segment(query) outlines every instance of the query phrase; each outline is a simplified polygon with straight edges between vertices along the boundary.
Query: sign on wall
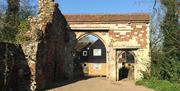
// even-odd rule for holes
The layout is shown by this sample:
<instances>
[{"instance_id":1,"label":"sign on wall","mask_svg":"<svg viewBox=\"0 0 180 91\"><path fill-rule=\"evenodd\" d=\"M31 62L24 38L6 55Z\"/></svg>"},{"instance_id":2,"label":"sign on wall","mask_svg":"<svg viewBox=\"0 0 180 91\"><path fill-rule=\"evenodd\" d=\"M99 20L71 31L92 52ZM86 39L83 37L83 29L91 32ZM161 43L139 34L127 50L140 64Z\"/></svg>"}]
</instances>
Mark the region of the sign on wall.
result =
<instances>
[{"instance_id":1,"label":"sign on wall","mask_svg":"<svg viewBox=\"0 0 180 91\"><path fill-rule=\"evenodd\" d=\"M102 54L101 49L93 49L93 56L101 56Z\"/></svg>"},{"instance_id":2,"label":"sign on wall","mask_svg":"<svg viewBox=\"0 0 180 91\"><path fill-rule=\"evenodd\" d=\"M100 70L101 68L101 64L94 63L93 65L93 69L96 70Z\"/></svg>"}]
</instances>

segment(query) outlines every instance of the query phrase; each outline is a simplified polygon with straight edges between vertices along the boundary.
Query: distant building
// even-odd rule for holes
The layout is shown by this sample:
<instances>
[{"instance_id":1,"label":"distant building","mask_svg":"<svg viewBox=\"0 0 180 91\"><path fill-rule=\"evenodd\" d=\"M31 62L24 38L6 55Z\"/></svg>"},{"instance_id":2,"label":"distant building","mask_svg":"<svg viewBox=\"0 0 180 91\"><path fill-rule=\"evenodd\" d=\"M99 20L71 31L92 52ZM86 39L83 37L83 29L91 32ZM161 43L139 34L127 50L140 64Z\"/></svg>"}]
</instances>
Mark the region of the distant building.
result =
<instances>
[{"instance_id":1,"label":"distant building","mask_svg":"<svg viewBox=\"0 0 180 91\"><path fill-rule=\"evenodd\" d=\"M84 71L86 75L93 76L105 76L106 74L106 65L105 67L106 63L106 50L105 46L99 38L98 40L93 43L87 44L85 46L85 43L79 43L78 46L79 46L78 49L79 47L78 51L83 44L84 44L84 46L79 53L80 53L79 58L80 56L80 60L83 64L82 66L84 67Z\"/></svg>"}]
</instances>

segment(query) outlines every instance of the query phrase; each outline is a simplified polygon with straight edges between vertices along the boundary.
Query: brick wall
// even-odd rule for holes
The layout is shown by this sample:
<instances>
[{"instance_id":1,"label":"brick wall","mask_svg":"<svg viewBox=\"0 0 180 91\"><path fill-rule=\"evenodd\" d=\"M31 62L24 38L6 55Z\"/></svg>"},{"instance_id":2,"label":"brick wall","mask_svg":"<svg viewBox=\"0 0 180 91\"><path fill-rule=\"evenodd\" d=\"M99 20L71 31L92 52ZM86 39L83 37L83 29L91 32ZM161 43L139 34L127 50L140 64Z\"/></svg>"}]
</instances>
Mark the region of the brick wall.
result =
<instances>
[{"instance_id":1,"label":"brick wall","mask_svg":"<svg viewBox=\"0 0 180 91\"><path fill-rule=\"evenodd\" d=\"M132 29L132 30L125 31L121 30L123 31L117 31L119 32L112 30L111 30L107 33L109 33L109 37L113 37L111 38L115 41L119 41L123 42L125 41L129 41L133 38L135 38L135 39L137 42L141 47L142 48L147 48L148 43L147 42L147 31L148 33L147 29L146 31L147 27L145 24L132 24L130 25Z\"/></svg>"}]
</instances>

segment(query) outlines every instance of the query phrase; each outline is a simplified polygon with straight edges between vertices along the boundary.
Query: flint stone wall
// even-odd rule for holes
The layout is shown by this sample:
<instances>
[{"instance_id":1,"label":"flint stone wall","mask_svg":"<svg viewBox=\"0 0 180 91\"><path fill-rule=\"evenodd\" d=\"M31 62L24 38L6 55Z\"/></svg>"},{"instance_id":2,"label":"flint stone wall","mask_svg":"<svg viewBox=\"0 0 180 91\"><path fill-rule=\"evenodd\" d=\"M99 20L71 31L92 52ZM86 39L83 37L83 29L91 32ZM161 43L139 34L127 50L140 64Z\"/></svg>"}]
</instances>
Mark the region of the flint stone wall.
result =
<instances>
[{"instance_id":1,"label":"flint stone wall","mask_svg":"<svg viewBox=\"0 0 180 91\"><path fill-rule=\"evenodd\" d=\"M20 45L18 45L7 43L0 42L0 91L29 91L30 81L30 71L29 67L25 58L25 56Z\"/></svg>"},{"instance_id":2,"label":"flint stone wall","mask_svg":"<svg viewBox=\"0 0 180 91\"><path fill-rule=\"evenodd\" d=\"M54 1L52 0L39 0L39 9L38 16L36 17L31 17L29 18L31 29L29 35L32 39L33 40L24 43L23 45L23 49L24 51L30 67L33 81L31 85L31 89L34 90L41 90L45 88L49 83L63 79L69 79L73 78L73 47L76 41L75 36L69 29L66 21L60 10L58 8L58 4L54 3Z\"/></svg>"}]
</instances>

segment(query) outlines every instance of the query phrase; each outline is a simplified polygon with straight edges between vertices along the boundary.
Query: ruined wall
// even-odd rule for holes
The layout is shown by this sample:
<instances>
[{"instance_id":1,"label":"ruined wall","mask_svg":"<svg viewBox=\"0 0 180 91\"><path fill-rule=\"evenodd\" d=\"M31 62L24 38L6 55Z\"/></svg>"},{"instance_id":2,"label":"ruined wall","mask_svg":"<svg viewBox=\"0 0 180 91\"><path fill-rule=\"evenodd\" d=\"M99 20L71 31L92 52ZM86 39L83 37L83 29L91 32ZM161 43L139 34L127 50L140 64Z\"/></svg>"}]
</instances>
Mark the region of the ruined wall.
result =
<instances>
[{"instance_id":1,"label":"ruined wall","mask_svg":"<svg viewBox=\"0 0 180 91\"><path fill-rule=\"evenodd\" d=\"M27 61L20 45L17 45L8 43L4 43L0 42L0 91L28 91L30 87L30 70Z\"/></svg>"},{"instance_id":2,"label":"ruined wall","mask_svg":"<svg viewBox=\"0 0 180 91\"><path fill-rule=\"evenodd\" d=\"M33 90L35 89L40 90L45 88L49 83L63 79L68 79L73 78L73 65L72 67L73 61L72 62L73 56L72 57L73 46L75 42L75 36L68 28L67 23L64 17L61 13L61 12L58 8L58 4L54 3L54 0L39 0L39 7L38 16L36 17L30 17L29 19L31 27L30 35L29 36L33 39L30 41L28 41L23 44L23 48L25 52L26 57L28 60L29 65L31 69L32 77L33 81L31 85L31 89Z\"/></svg>"}]
</instances>

